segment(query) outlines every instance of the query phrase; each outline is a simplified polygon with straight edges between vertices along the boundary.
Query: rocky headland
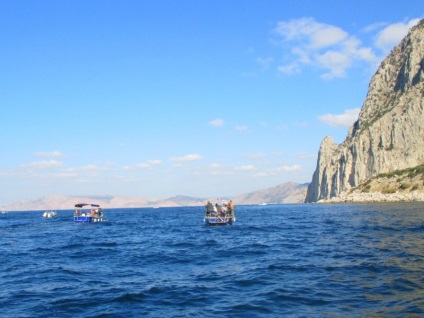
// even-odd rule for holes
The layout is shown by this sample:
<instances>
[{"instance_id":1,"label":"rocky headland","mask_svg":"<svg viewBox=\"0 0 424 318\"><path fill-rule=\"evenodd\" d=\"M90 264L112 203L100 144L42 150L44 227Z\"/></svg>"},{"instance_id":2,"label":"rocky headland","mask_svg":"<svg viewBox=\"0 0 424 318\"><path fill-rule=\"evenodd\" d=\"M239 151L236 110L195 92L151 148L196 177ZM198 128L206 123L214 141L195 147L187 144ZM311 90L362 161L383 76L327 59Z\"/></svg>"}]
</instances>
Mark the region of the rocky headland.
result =
<instances>
[{"instance_id":1,"label":"rocky headland","mask_svg":"<svg viewBox=\"0 0 424 318\"><path fill-rule=\"evenodd\" d=\"M419 172L412 176L409 171L419 171L424 159L424 19L411 29L407 36L392 51L381 64L371 80L366 98L362 106L358 119L350 129L344 142L336 145L330 136L325 137L320 146L316 169L305 197L305 203L322 202L362 202L407 201L424 201L423 174Z\"/></svg>"}]
</instances>

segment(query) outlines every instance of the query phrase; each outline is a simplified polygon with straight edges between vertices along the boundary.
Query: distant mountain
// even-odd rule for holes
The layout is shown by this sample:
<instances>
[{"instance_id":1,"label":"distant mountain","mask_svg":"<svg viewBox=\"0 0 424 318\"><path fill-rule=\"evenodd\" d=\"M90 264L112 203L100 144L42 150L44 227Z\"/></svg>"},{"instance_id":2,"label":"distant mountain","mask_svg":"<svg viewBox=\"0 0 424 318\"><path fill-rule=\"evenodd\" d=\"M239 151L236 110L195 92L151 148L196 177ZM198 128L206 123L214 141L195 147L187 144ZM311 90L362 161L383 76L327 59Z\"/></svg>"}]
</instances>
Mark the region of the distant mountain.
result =
<instances>
[{"instance_id":1,"label":"distant mountain","mask_svg":"<svg viewBox=\"0 0 424 318\"><path fill-rule=\"evenodd\" d=\"M158 200L154 202L155 206L195 206L202 205L206 204L204 199L192 197L181 195L177 195L177 196L170 198L162 200Z\"/></svg>"},{"instance_id":2,"label":"distant mountain","mask_svg":"<svg viewBox=\"0 0 424 318\"><path fill-rule=\"evenodd\" d=\"M165 207L188 206L204 206L208 200L215 202L217 198L199 198L179 195L174 197L159 200L127 196L100 195L86 196L60 195L51 195L32 200L23 200L14 202L7 204L4 208L10 211L54 210L65 210L74 209L75 204L80 203L93 203L98 204L104 208L124 208L147 207ZM237 204L286 203L299 203L303 201L307 185L289 182L274 187L236 196L231 198L237 206Z\"/></svg>"},{"instance_id":3,"label":"distant mountain","mask_svg":"<svg viewBox=\"0 0 424 318\"><path fill-rule=\"evenodd\" d=\"M148 199L125 196L114 196L110 195L98 196L100 195L86 196L60 195L51 195L32 200L23 200L10 203L5 206L5 209L11 211L47 210L66 209L74 209L75 204L84 202L85 203L93 203L100 204L103 208L116 207L124 207L126 208L147 206L151 203Z\"/></svg>"},{"instance_id":4,"label":"distant mountain","mask_svg":"<svg viewBox=\"0 0 424 318\"><path fill-rule=\"evenodd\" d=\"M303 202L308 184L302 184L291 182L286 183L282 184L266 189L260 190L245 194L240 195L231 199L237 204L255 204L268 203L272 204L295 203L299 203Z\"/></svg>"}]
</instances>

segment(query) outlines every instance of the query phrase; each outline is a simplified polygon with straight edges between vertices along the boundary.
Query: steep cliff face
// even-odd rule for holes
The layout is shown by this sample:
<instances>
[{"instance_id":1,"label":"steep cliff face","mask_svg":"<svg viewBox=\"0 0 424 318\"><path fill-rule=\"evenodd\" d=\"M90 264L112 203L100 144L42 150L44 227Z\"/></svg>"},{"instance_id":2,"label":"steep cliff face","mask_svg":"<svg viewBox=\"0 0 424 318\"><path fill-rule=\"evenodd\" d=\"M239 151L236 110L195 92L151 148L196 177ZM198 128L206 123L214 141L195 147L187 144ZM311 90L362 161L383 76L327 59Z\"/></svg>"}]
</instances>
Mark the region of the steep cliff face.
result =
<instances>
[{"instance_id":1,"label":"steep cliff face","mask_svg":"<svg viewBox=\"0 0 424 318\"><path fill-rule=\"evenodd\" d=\"M315 202L337 197L371 177L381 173L386 173L419 165L424 163L424 19L418 25L412 28L408 34L381 64L377 71L370 81L368 93L361 110L358 121L350 128L348 135L344 142L339 145L333 143L332 137L327 137L322 141L317 162L317 167L307 191L305 202Z\"/></svg>"}]
</instances>

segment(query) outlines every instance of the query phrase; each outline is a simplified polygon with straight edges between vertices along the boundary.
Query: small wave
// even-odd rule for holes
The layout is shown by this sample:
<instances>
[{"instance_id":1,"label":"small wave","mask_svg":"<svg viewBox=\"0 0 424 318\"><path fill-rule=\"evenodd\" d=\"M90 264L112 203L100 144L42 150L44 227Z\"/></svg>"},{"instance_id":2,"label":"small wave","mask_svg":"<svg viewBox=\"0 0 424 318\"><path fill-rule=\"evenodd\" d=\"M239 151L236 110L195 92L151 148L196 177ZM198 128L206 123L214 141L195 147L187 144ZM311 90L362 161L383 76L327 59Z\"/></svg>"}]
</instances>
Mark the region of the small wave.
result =
<instances>
[{"instance_id":1,"label":"small wave","mask_svg":"<svg viewBox=\"0 0 424 318\"><path fill-rule=\"evenodd\" d=\"M118 243L116 242L95 242L91 245L95 246L104 247L113 247L118 245Z\"/></svg>"},{"instance_id":2,"label":"small wave","mask_svg":"<svg viewBox=\"0 0 424 318\"><path fill-rule=\"evenodd\" d=\"M114 302L122 303L123 302L139 302L144 300L148 296L142 292L138 293L125 293L111 300Z\"/></svg>"},{"instance_id":3,"label":"small wave","mask_svg":"<svg viewBox=\"0 0 424 318\"><path fill-rule=\"evenodd\" d=\"M249 303L243 303L241 304L233 305L232 307L228 308L227 307L225 311L217 311L218 314L222 314L235 313L233 314L240 313L246 313L248 317L249 316L252 317L256 314L271 314L274 312L270 308L266 306L256 305Z\"/></svg>"}]
</instances>

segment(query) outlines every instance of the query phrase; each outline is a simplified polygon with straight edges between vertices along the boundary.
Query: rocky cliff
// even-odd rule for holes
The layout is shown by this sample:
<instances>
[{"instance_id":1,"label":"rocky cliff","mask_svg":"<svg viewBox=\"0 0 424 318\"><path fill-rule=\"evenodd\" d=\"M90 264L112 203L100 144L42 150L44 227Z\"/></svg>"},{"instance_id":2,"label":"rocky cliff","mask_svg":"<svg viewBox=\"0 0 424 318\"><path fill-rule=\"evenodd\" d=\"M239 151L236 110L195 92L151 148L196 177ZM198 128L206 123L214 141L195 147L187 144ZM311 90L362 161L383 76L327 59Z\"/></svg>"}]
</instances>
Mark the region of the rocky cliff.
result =
<instances>
[{"instance_id":1,"label":"rocky cliff","mask_svg":"<svg viewBox=\"0 0 424 318\"><path fill-rule=\"evenodd\" d=\"M364 102L358 119L350 129L344 143L336 145L331 137L325 137L321 144L316 168L305 198L305 202L316 202L341 197L365 181L379 174L421 165L424 161L424 118L423 114L424 104L424 19L419 24L411 29L406 37L392 51L381 64L370 82L367 96Z\"/></svg>"}]
</instances>

